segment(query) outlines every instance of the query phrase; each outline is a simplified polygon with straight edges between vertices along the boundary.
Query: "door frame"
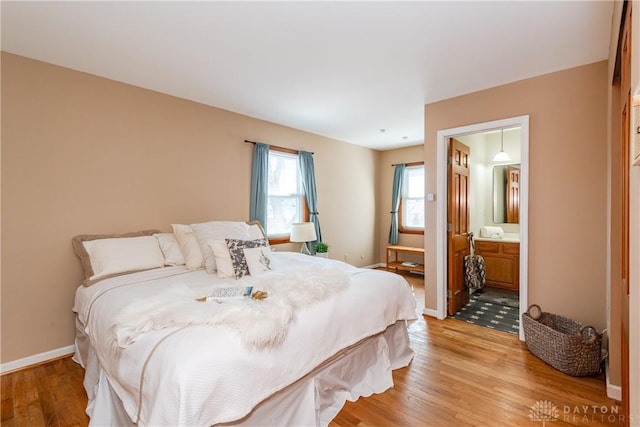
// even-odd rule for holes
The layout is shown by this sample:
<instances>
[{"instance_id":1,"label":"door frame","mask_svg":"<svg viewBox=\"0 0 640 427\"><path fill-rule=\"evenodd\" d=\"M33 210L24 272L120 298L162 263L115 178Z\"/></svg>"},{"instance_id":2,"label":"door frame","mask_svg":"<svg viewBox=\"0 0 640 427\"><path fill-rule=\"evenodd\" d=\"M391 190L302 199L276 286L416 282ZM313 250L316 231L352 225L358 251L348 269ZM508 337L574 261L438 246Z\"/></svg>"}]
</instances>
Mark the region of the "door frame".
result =
<instances>
[{"instance_id":1,"label":"door frame","mask_svg":"<svg viewBox=\"0 0 640 427\"><path fill-rule=\"evenodd\" d=\"M442 195L436 199L437 220L436 225L436 248L437 252L436 269L437 302L436 313L438 319L445 319L447 315L447 221L448 204L446 196L448 192L447 163L447 147L449 139L465 135L519 126L521 130L521 173L520 204L520 254L519 263L520 285L519 289L520 307L520 317L528 309L528 205L529 183L529 114L510 118L446 129L437 131L437 161L436 182L437 194ZM519 335L520 340L524 341L524 332L520 321Z\"/></svg>"}]
</instances>

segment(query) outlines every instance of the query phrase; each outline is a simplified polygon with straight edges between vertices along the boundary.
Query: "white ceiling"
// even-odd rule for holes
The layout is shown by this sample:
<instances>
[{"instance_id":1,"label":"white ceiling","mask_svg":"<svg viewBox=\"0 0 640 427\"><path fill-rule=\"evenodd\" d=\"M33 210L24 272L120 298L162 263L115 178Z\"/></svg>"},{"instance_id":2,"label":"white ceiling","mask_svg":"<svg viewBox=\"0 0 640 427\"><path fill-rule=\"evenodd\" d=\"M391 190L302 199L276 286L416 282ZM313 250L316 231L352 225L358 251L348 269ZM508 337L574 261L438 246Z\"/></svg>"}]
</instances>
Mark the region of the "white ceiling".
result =
<instances>
[{"instance_id":1,"label":"white ceiling","mask_svg":"<svg viewBox=\"0 0 640 427\"><path fill-rule=\"evenodd\" d=\"M612 9L611 1L407 2L165 2L19 2L1 1L2 50L146 88L378 150L423 143L423 112L425 104L513 81L607 59Z\"/></svg>"}]
</instances>

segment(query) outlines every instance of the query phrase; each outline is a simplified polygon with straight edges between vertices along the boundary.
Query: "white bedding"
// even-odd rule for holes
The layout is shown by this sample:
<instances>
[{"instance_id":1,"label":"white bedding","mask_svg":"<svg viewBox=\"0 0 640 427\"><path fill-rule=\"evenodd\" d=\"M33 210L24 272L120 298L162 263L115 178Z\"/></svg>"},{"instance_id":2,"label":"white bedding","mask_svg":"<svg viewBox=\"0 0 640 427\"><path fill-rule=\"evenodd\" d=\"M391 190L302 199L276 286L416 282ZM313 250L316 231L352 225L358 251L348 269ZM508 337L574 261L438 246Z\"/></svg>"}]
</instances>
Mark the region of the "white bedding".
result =
<instances>
[{"instance_id":1,"label":"white bedding","mask_svg":"<svg viewBox=\"0 0 640 427\"><path fill-rule=\"evenodd\" d=\"M131 419L139 425L176 425L205 426L240 420L261 402L294 383L343 350L371 336L382 332L399 321L416 319L415 302L409 286L401 276L377 270L358 269L340 262L293 253L278 252L273 255L274 271L258 278L220 279L201 270L188 272L182 267L171 267L107 279L91 286L78 288L74 308L98 359L100 369L99 376L106 378ZM268 276L328 267L342 271L349 279L346 287L295 309L282 342L254 351L243 342L237 329L224 324L183 324L148 330L136 336L134 341L123 348L117 345L114 334L114 321L122 310L139 301L141 305L154 296L173 287L186 287L196 296L204 296L216 287L255 285ZM88 413L99 404L100 394L90 391L92 384L85 382L90 400ZM272 293L277 294L277 283L273 283Z\"/></svg>"}]
</instances>

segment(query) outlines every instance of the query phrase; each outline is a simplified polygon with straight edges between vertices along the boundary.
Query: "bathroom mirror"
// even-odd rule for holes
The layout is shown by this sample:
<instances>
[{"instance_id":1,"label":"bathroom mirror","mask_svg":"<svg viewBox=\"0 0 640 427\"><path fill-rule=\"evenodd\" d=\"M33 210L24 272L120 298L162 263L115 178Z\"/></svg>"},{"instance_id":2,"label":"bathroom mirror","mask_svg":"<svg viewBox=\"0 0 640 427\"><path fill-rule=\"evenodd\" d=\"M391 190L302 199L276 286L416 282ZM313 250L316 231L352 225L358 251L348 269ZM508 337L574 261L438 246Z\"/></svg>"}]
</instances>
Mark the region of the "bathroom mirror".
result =
<instances>
[{"instance_id":1,"label":"bathroom mirror","mask_svg":"<svg viewBox=\"0 0 640 427\"><path fill-rule=\"evenodd\" d=\"M506 165L497 165L493 167L493 222L497 224L508 223L519 223L519 204L520 170L520 164L510 164Z\"/></svg>"}]
</instances>

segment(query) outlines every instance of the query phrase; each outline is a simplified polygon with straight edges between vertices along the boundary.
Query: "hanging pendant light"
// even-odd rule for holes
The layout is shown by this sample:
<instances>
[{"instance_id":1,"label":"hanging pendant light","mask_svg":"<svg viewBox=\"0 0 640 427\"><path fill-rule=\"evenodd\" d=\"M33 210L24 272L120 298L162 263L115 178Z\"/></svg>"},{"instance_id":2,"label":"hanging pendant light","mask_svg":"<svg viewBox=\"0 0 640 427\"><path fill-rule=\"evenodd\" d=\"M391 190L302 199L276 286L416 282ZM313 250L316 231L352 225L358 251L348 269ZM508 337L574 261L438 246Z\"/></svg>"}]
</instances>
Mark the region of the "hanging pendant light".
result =
<instances>
[{"instance_id":1,"label":"hanging pendant light","mask_svg":"<svg viewBox=\"0 0 640 427\"><path fill-rule=\"evenodd\" d=\"M509 155L504 151L503 144L503 137L504 131L502 128L501 133L501 150L494 156L493 161L496 162L506 162L511 161L511 159Z\"/></svg>"}]
</instances>

